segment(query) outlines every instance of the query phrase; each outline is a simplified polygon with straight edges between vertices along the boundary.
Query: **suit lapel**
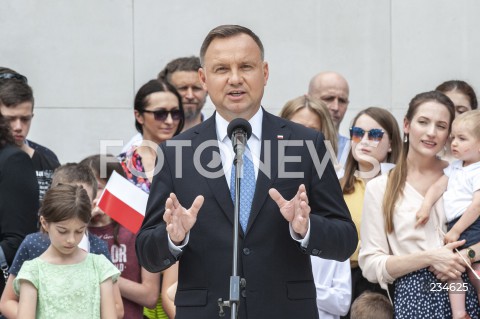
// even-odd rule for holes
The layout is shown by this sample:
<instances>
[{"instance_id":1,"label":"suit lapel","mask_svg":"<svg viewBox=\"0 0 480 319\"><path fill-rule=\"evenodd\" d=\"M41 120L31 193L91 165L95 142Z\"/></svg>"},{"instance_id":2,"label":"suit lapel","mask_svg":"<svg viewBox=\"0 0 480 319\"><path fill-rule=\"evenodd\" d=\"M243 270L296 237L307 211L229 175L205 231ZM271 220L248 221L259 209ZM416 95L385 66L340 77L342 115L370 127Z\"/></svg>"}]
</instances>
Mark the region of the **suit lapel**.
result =
<instances>
[{"instance_id":1,"label":"suit lapel","mask_svg":"<svg viewBox=\"0 0 480 319\"><path fill-rule=\"evenodd\" d=\"M197 150L201 143L208 141L214 141L216 145L212 151L206 151L202 152L202 156L200 157L201 167L205 168L209 167L208 165L212 160L211 154L216 151L219 157L220 154L216 132L215 123L215 114L205 121L205 125L200 126L195 132L199 137L192 139L192 146L194 150ZM208 185L220 208L233 225L233 205L230 194L229 188L224 175L222 174L221 176L214 178L207 177L205 178ZM220 160L220 165L213 170L217 171L221 171L223 174L223 167ZM213 149L210 146L208 150Z\"/></svg>"},{"instance_id":2,"label":"suit lapel","mask_svg":"<svg viewBox=\"0 0 480 319\"><path fill-rule=\"evenodd\" d=\"M290 131L283 122L264 110L262 125L262 140L260 161L270 168L269 176L265 175L269 173L259 168L255 192L248 224L247 227L247 233L254 222L265 202L269 196L268 191L272 186L277 177L278 171L278 140L288 140L290 135ZM233 225L234 215L234 209L228 185L223 173L219 178L206 178L207 183L218 204L228 219ZM203 125L199 125L195 133L199 136L192 139L192 147L196 150L204 141L215 141L217 146L212 150L220 155L215 125L215 117L213 114ZM212 159L210 151L202 152L200 159L202 167L206 168ZM239 230L241 237L245 236L240 226ZM216 170L223 170L223 166L220 165ZM270 150L265 146L270 143Z\"/></svg>"},{"instance_id":3,"label":"suit lapel","mask_svg":"<svg viewBox=\"0 0 480 319\"><path fill-rule=\"evenodd\" d=\"M271 168L270 176L267 176L260 167L258 173L255 192L248 224L247 228L247 232L254 222L266 200L269 196L268 191L277 177L278 171L278 140L287 140L290 135L290 131L281 120L280 121L274 116L264 110L262 125L262 140L260 161ZM270 142L271 149L269 151L267 146Z\"/></svg>"}]
</instances>

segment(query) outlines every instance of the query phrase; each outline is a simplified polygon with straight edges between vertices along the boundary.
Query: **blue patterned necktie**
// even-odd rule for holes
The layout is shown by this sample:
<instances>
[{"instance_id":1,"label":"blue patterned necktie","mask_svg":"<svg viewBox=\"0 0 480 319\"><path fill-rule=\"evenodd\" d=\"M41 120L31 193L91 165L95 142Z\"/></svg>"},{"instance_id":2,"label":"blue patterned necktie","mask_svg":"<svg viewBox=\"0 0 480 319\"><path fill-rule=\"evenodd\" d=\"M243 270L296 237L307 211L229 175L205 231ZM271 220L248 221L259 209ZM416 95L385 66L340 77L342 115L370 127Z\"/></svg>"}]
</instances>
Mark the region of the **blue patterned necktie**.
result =
<instances>
[{"instance_id":1,"label":"blue patterned necktie","mask_svg":"<svg viewBox=\"0 0 480 319\"><path fill-rule=\"evenodd\" d=\"M247 227L254 195L256 182L255 179L255 173L253 163L244 153L243 158L244 165L243 166L243 178L241 178L240 187L240 212L239 216L240 224L245 233ZM231 197L233 202L235 202L235 165L232 165L232 168L230 184L230 191Z\"/></svg>"}]
</instances>

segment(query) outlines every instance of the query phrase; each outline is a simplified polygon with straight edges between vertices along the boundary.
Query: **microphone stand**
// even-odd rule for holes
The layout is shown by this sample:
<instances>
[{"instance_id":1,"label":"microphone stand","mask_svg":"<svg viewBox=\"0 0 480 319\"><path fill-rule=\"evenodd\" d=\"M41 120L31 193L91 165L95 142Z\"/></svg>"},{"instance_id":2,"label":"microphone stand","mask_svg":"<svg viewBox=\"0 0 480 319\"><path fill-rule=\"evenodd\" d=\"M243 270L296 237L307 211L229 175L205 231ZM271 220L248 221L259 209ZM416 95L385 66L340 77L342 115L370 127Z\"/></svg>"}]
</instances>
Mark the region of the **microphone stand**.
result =
<instances>
[{"instance_id":1,"label":"microphone stand","mask_svg":"<svg viewBox=\"0 0 480 319\"><path fill-rule=\"evenodd\" d=\"M238 315L238 308L240 301L240 288L244 288L246 285L246 280L238 275L238 263L239 239L238 241L239 233L239 221L240 199L240 190L241 178L243 170L243 155L245 151L245 144L239 142L235 148L235 157L234 161L235 169L235 191L234 214L233 248L232 274L230 277L229 301L223 301L222 297L218 299L219 313L220 318L225 316L224 307L231 307L231 319L236 319Z\"/></svg>"}]
</instances>

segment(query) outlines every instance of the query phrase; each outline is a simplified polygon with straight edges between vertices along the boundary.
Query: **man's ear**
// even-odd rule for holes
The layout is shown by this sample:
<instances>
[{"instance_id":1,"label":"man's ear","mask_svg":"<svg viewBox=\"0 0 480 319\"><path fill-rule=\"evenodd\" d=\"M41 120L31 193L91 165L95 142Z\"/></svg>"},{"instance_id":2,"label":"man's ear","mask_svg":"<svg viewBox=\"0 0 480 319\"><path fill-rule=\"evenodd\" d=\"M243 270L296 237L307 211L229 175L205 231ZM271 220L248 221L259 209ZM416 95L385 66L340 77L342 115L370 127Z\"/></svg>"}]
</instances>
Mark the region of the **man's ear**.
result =
<instances>
[{"instance_id":1,"label":"man's ear","mask_svg":"<svg viewBox=\"0 0 480 319\"><path fill-rule=\"evenodd\" d=\"M263 66L264 82L264 86L268 85L267 84L267 83L269 76L269 67L267 62L263 62Z\"/></svg>"},{"instance_id":2,"label":"man's ear","mask_svg":"<svg viewBox=\"0 0 480 319\"><path fill-rule=\"evenodd\" d=\"M203 68L199 68L198 72L199 78L201 82L203 89L207 91L208 93L208 90L206 84L206 77L204 68L202 67Z\"/></svg>"}]
</instances>

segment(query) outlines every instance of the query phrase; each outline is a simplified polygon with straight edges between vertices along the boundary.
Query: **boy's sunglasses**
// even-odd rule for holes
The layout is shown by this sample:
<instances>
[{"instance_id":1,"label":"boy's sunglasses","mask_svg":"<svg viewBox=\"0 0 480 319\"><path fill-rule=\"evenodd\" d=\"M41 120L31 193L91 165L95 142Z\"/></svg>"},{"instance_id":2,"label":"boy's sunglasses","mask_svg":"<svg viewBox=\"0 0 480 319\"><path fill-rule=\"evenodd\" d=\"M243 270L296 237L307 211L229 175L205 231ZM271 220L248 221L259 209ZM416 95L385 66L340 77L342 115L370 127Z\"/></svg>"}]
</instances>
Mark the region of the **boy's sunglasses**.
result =
<instances>
[{"instance_id":1,"label":"boy's sunglasses","mask_svg":"<svg viewBox=\"0 0 480 319\"><path fill-rule=\"evenodd\" d=\"M24 76L20 74L8 73L1 73L0 75L0 79L14 79L19 80L27 84L28 82L27 78Z\"/></svg>"},{"instance_id":2,"label":"boy's sunglasses","mask_svg":"<svg viewBox=\"0 0 480 319\"><path fill-rule=\"evenodd\" d=\"M381 129L372 129L368 131L365 131L364 129L357 127L351 127L350 130L350 136L352 141L356 143L358 143L362 140L365 135L365 133L368 133L368 139L369 141L380 142L382 139L385 132Z\"/></svg>"},{"instance_id":3,"label":"boy's sunglasses","mask_svg":"<svg viewBox=\"0 0 480 319\"><path fill-rule=\"evenodd\" d=\"M168 111L168 110L161 109L161 110L152 111L148 110L143 110L143 112L150 113L154 114L154 119L157 121L165 121L168 117L169 113L171 115L172 119L172 120L177 121L183 119L183 115L181 111L182 110L176 109L172 110Z\"/></svg>"}]
</instances>

